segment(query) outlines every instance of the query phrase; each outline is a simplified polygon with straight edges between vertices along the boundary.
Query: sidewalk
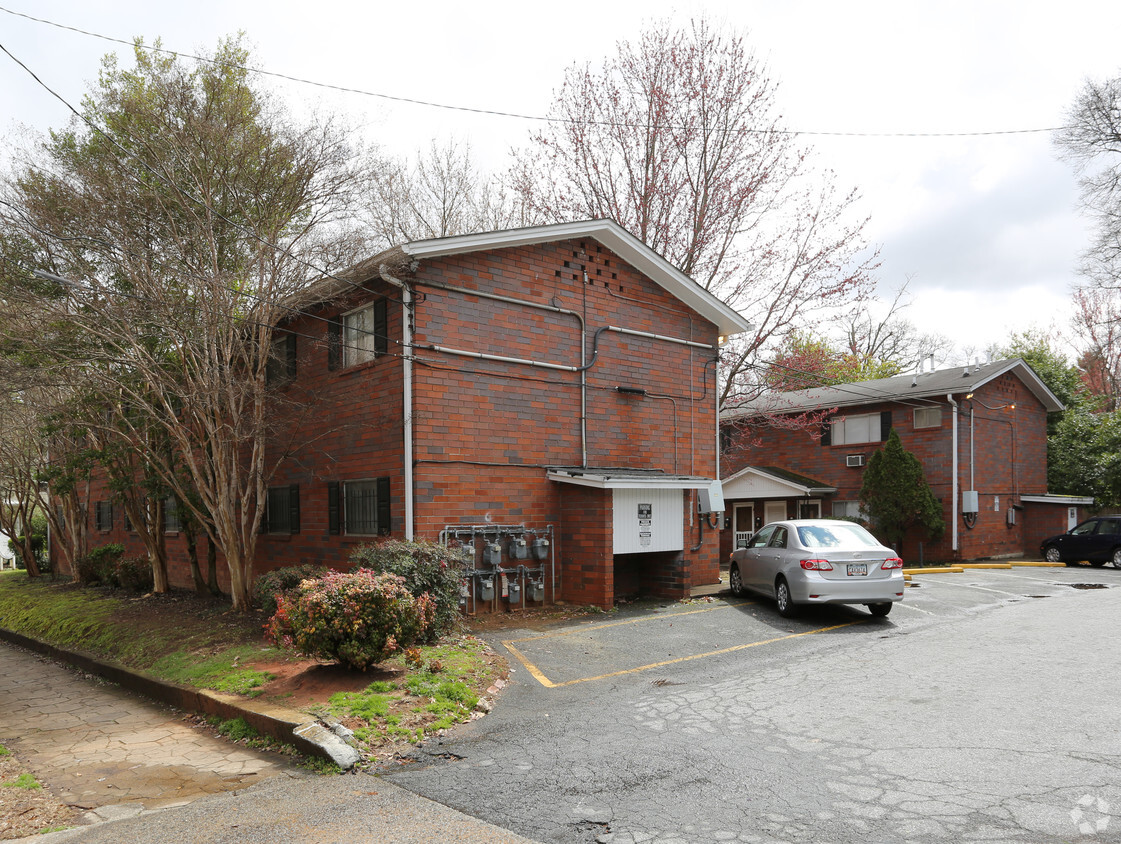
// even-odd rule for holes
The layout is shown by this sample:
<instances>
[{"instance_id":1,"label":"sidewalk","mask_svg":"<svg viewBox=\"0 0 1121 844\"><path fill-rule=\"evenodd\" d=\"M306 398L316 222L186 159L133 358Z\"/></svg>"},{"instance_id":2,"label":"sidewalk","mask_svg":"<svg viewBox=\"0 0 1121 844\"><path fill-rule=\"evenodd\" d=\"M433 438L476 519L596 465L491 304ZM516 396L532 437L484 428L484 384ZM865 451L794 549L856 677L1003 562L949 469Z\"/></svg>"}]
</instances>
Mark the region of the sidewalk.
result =
<instances>
[{"instance_id":1,"label":"sidewalk","mask_svg":"<svg viewBox=\"0 0 1121 844\"><path fill-rule=\"evenodd\" d=\"M0 743L12 750L60 799L86 810L81 822L93 825L32 837L23 841L142 842L177 844L226 841L345 842L368 840L391 842L465 841L470 842L526 842L522 838L365 774L326 777L307 773L276 754L248 749L190 728L178 712L5 643L0 643Z\"/></svg>"}]
</instances>

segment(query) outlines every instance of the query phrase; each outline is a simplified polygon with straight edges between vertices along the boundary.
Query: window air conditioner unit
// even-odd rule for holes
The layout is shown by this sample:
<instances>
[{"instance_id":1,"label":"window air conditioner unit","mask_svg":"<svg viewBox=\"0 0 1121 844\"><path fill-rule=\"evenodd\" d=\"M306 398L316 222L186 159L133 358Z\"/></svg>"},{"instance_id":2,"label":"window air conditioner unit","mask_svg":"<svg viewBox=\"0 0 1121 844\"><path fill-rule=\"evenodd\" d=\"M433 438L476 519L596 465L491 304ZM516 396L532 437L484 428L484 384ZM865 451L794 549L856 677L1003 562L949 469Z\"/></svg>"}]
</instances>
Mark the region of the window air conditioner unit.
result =
<instances>
[{"instance_id":1,"label":"window air conditioner unit","mask_svg":"<svg viewBox=\"0 0 1121 844\"><path fill-rule=\"evenodd\" d=\"M865 454L851 454L846 456L846 467L860 467L865 465Z\"/></svg>"}]
</instances>

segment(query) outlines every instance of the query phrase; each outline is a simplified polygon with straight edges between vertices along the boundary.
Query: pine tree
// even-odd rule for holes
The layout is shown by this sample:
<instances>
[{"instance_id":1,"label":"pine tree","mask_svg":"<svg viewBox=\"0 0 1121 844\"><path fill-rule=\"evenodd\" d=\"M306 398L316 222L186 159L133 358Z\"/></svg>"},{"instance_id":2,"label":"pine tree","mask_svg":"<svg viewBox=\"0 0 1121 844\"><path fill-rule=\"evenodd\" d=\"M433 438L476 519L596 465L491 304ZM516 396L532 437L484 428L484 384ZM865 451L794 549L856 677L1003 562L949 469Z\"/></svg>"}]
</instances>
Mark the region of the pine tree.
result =
<instances>
[{"instance_id":1,"label":"pine tree","mask_svg":"<svg viewBox=\"0 0 1121 844\"><path fill-rule=\"evenodd\" d=\"M872 455L865 470L860 495L862 509L867 515L874 529L889 543L898 548L909 529L922 527L934 541L940 537L944 529L941 506L926 482L922 465L916 456L904 448L897 433L893 428L883 448Z\"/></svg>"}]
</instances>

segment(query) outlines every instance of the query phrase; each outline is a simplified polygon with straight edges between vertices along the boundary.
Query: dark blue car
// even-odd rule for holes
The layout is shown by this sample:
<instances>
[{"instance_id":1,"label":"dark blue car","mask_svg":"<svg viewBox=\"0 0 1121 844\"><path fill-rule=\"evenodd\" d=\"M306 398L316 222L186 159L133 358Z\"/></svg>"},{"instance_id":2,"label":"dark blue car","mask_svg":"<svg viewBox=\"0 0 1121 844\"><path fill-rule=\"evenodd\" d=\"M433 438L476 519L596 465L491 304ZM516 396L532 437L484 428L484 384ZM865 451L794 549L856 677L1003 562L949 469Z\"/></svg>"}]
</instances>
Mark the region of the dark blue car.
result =
<instances>
[{"instance_id":1,"label":"dark blue car","mask_svg":"<svg viewBox=\"0 0 1121 844\"><path fill-rule=\"evenodd\" d=\"M1088 519L1066 533L1046 539L1041 543L1040 552L1046 560L1052 562L1063 562L1070 566L1076 565L1079 561L1086 560L1093 566L1100 567L1111 561L1113 567L1121 569L1121 515L1111 515Z\"/></svg>"}]
</instances>

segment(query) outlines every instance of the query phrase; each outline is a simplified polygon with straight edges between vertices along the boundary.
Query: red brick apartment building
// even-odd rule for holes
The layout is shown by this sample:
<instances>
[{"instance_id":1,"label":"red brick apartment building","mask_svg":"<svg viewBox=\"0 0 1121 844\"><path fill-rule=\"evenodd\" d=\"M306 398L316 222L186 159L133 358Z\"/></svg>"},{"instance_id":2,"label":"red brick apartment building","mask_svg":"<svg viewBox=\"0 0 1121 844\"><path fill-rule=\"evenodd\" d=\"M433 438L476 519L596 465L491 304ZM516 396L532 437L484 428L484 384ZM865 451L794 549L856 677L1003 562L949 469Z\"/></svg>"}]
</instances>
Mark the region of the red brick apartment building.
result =
<instances>
[{"instance_id":1,"label":"red brick apartment building","mask_svg":"<svg viewBox=\"0 0 1121 844\"><path fill-rule=\"evenodd\" d=\"M484 612L561 600L610 608L617 596L640 592L680 598L693 586L718 580L720 535L706 509L719 509L717 337L746 331L745 320L612 221L597 220L405 243L362 263L340 280L321 281L322 304L284 323L278 342L288 359L283 390L295 400L282 441L298 446L270 482L267 523L258 545L255 574L299 562L318 562L345 569L353 546L384 536L440 540L463 550L465 611ZM178 539L168 541L172 583L189 586L187 563ZM121 524L102 524L93 542L123 541L133 554L143 551Z\"/></svg>"},{"instance_id":2,"label":"red brick apartment building","mask_svg":"<svg viewBox=\"0 0 1121 844\"><path fill-rule=\"evenodd\" d=\"M1040 540L1072 527L1093 499L1047 494L1046 415L1063 407L1024 360L1013 359L849 384L769 395L755 402L722 412L724 450L721 466L727 515L721 549L725 560L737 542L771 520L794 517L857 517L864 465L894 427L904 447L921 460L927 482L941 503L946 529L940 541L923 543L921 537L909 537L900 551L908 563L1037 555ZM793 418L801 413L824 422L803 427L770 424L775 417Z\"/></svg>"}]
</instances>

